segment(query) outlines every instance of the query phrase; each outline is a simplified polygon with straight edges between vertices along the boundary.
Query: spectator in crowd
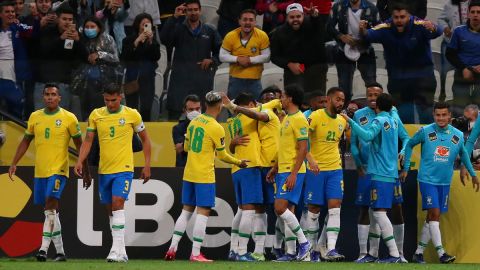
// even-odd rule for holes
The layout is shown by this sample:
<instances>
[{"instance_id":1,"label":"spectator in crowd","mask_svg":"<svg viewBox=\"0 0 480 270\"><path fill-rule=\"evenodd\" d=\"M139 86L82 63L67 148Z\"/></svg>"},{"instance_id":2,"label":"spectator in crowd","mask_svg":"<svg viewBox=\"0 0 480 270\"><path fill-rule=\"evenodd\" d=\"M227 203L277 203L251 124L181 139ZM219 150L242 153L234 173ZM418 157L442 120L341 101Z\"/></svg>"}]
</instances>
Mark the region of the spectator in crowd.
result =
<instances>
[{"instance_id":1,"label":"spectator in crowd","mask_svg":"<svg viewBox=\"0 0 480 270\"><path fill-rule=\"evenodd\" d=\"M454 77L454 81L452 89L454 97L452 101L452 111L454 117L460 115L464 104L480 104L480 16L480 0L472 0L469 5L468 10L468 19L466 24L455 28L450 42L447 47L446 54L447 59L456 69Z\"/></svg>"},{"instance_id":2,"label":"spectator in crowd","mask_svg":"<svg viewBox=\"0 0 480 270\"><path fill-rule=\"evenodd\" d=\"M220 52L220 61L230 64L230 74L228 88L228 96L231 100L236 97L242 92L248 93L257 98L262 90L261 77L263 70L263 63L269 62L270 58L270 46L269 39L266 33L256 27L256 11L252 9L248 9L241 12L239 19L240 27L228 33L224 38Z\"/></svg>"},{"instance_id":3,"label":"spectator in crowd","mask_svg":"<svg viewBox=\"0 0 480 270\"><path fill-rule=\"evenodd\" d=\"M135 1L130 0L129 3L130 7L128 11L128 17L124 20L125 29L125 33L129 36L134 33L133 23L136 16L142 13L147 13L151 15L153 20L154 25L158 27L161 23L160 18L160 13L157 0L133 0Z\"/></svg>"},{"instance_id":4,"label":"spectator in crowd","mask_svg":"<svg viewBox=\"0 0 480 270\"><path fill-rule=\"evenodd\" d=\"M57 13L58 21L57 25L44 28L40 33L36 47L36 64L38 69L38 73L36 77L35 90L34 89L35 111L45 106L42 99L45 86L48 83L55 83L58 87L59 94L63 97L60 102L60 107L70 110L70 106L71 96L69 86L71 82L72 71L76 68L81 60L80 56L84 51L80 42L80 36L76 28L74 21L74 11L70 8L65 6L57 9Z\"/></svg>"},{"instance_id":5,"label":"spectator in crowd","mask_svg":"<svg viewBox=\"0 0 480 270\"><path fill-rule=\"evenodd\" d=\"M467 139L470 134L471 131L475 125L475 123L479 115L479 109L478 105L474 104L469 104L464 108L463 115L463 119L465 119L466 124L464 130L460 128L458 129L464 133L464 138ZM475 146L477 146L478 142L477 143L476 141ZM454 121L452 119L452 125ZM475 147L475 149L476 149L480 147Z\"/></svg>"},{"instance_id":6,"label":"spectator in crowd","mask_svg":"<svg viewBox=\"0 0 480 270\"><path fill-rule=\"evenodd\" d=\"M15 10L16 18L18 19L23 15L24 11L24 0L15 0Z\"/></svg>"},{"instance_id":7,"label":"spectator in crowd","mask_svg":"<svg viewBox=\"0 0 480 270\"><path fill-rule=\"evenodd\" d=\"M124 21L128 15L127 8L124 4L124 0L107 0L103 9L96 12L96 16L103 21L106 30L110 35L114 37L119 53L122 52L122 42L126 36L124 26ZM132 30L136 31L135 26Z\"/></svg>"},{"instance_id":8,"label":"spectator in crowd","mask_svg":"<svg viewBox=\"0 0 480 270\"><path fill-rule=\"evenodd\" d=\"M287 6L295 2L294 0L257 0L255 8L259 15L263 15L263 21L262 30L268 34L275 28L285 22L286 15L285 12Z\"/></svg>"},{"instance_id":9,"label":"spectator in crowd","mask_svg":"<svg viewBox=\"0 0 480 270\"><path fill-rule=\"evenodd\" d=\"M324 23L319 18L319 11L315 7L311 8L303 7L297 3L287 6L287 23L275 29L272 33L271 43L272 51L272 62L278 66L284 69L284 85L297 84L303 88L305 92L310 92L316 90L326 93L326 77L327 69L326 56L324 43L326 34Z\"/></svg>"},{"instance_id":10,"label":"spectator in crowd","mask_svg":"<svg viewBox=\"0 0 480 270\"><path fill-rule=\"evenodd\" d=\"M220 35L223 38L231 31L239 27L239 23L238 19L243 11L249 9L255 9L256 0L221 0L220 5L216 13L221 17L219 17L218 26L217 28Z\"/></svg>"},{"instance_id":11,"label":"spectator in crowd","mask_svg":"<svg viewBox=\"0 0 480 270\"><path fill-rule=\"evenodd\" d=\"M22 90L18 87L17 83L28 79L31 75L25 45L22 38L31 36L34 30L39 27L39 22L35 20L35 26L30 26L16 23L15 5L11 2L5 2L0 4L0 66L0 98L6 102L8 108L8 112L12 113L16 117L21 118L23 110L23 95Z\"/></svg>"},{"instance_id":12,"label":"spectator in crowd","mask_svg":"<svg viewBox=\"0 0 480 270\"><path fill-rule=\"evenodd\" d=\"M184 144L185 136L187 132L187 128L191 120L201 114L201 105L200 98L196 95L188 95L184 101L183 112L185 117L179 121L179 123L173 127L172 132L173 141L175 146L176 154L176 167L185 167L187 159L187 152L184 151Z\"/></svg>"},{"instance_id":13,"label":"spectator in crowd","mask_svg":"<svg viewBox=\"0 0 480 270\"><path fill-rule=\"evenodd\" d=\"M332 2L334 1L328 0L297 0L296 2L300 3L303 7L312 8L310 7L314 7L318 8L319 18L322 22L322 23L326 24L329 18L329 16L331 12L332 6Z\"/></svg>"},{"instance_id":14,"label":"spectator in crowd","mask_svg":"<svg viewBox=\"0 0 480 270\"><path fill-rule=\"evenodd\" d=\"M447 46L452 36L454 29L458 26L462 25L466 23L468 18L468 7L470 0L448 0L445 4L441 14L438 18L438 25L444 29L443 34L443 39L441 47L441 82L445 81L446 73L454 68L447 60L445 55Z\"/></svg>"},{"instance_id":15,"label":"spectator in crowd","mask_svg":"<svg viewBox=\"0 0 480 270\"><path fill-rule=\"evenodd\" d=\"M158 0L158 3L161 16L161 25L159 29L160 32L169 18L174 16L175 11L176 7L186 2L184 1L186 0L169 0L171 1ZM168 65L169 67L172 60L172 57L173 47L169 46L166 46L167 54L167 59Z\"/></svg>"},{"instance_id":16,"label":"spectator in crowd","mask_svg":"<svg viewBox=\"0 0 480 270\"><path fill-rule=\"evenodd\" d=\"M50 0L35 0L35 8L32 9L30 15L24 18L25 19L21 22L31 26L35 20L40 19L40 24L41 28L43 28L49 26L55 25L57 17L55 12L52 9L52 1Z\"/></svg>"},{"instance_id":17,"label":"spectator in crowd","mask_svg":"<svg viewBox=\"0 0 480 270\"><path fill-rule=\"evenodd\" d=\"M206 93L213 88L213 80L216 68L219 64L218 54L221 43L220 35L210 26L200 21L201 9L200 1L196 0L188 0L184 3L176 8L174 16L168 19L162 30L161 40L167 46L175 47L175 53L173 61L169 85L168 85L167 108L169 111L169 119L178 119L182 112L182 107L183 101L187 95L194 94L201 97L205 97Z\"/></svg>"},{"instance_id":18,"label":"spectator in crowd","mask_svg":"<svg viewBox=\"0 0 480 270\"><path fill-rule=\"evenodd\" d=\"M84 64L76 71L72 80L72 91L80 96L82 108L82 119L87 120L92 110L104 106L102 91L104 85L114 83L118 84L123 72L118 73L119 63L119 59L117 49L113 37L104 32L104 26L98 18L94 17L88 17L83 24L83 32L81 36L81 43L85 49L83 55Z\"/></svg>"},{"instance_id":19,"label":"spectator in crowd","mask_svg":"<svg viewBox=\"0 0 480 270\"><path fill-rule=\"evenodd\" d=\"M427 12L427 0L378 0L376 5L379 11L381 21L385 21L389 19L392 15L394 6L398 4L404 5L410 14L414 16L422 19L426 18Z\"/></svg>"},{"instance_id":20,"label":"spectator in crowd","mask_svg":"<svg viewBox=\"0 0 480 270\"><path fill-rule=\"evenodd\" d=\"M374 4L367 0L342 0L337 2L333 6L332 13L327 27L329 34L333 36L337 42L338 47L335 59L337 71L339 87L343 89L345 94L345 102L347 105L352 96L352 89L353 75L357 66L366 85L376 81L376 59L374 50L372 46L361 42L362 37L359 31L359 24L361 20L367 21L369 25L373 26L379 24L378 15L378 11Z\"/></svg>"},{"instance_id":21,"label":"spectator in crowd","mask_svg":"<svg viewBox=\"0 0 480 270\"><path fill-rule=\"evenodd\" d=\"M151 28L145 27L148 24L153 25L153 19L148 13L141 13L135 18L134 25L134 34L123 40L123 50L120 58L126 63L127 70L126 73L126 82L137 80L138 84L138 91L126 96L126 102L128 107L137 108L140 100L140 113L144 121L151 121L151 110L155 92L155 71L158 66L158 61L160 58L160 45L154 37L155 33Z\"/></svg>"},{"instance_id":22,"label":"spectator in crowd","mask_svg":"<svg viewBox=\"0 0 480 270\"><path fill-rule=\"evenodd\" d=\"M392 17L387 21L371 29L367 29L368 22L364 21L360 21L360 30L368 42L382 44L385 52L386 67L388 74L388 90L393 97L397 102L400 118L405 123L414 123L415 116L413 107L415 102L420 115L420 123L431 123L433 99L436 88L436 78L435 80L430 40L439 37L442 33L442 29L433 23L429 21L420 20L409 13L406 6L398 3L393 9Z\"/></svg>"}]
</instances>

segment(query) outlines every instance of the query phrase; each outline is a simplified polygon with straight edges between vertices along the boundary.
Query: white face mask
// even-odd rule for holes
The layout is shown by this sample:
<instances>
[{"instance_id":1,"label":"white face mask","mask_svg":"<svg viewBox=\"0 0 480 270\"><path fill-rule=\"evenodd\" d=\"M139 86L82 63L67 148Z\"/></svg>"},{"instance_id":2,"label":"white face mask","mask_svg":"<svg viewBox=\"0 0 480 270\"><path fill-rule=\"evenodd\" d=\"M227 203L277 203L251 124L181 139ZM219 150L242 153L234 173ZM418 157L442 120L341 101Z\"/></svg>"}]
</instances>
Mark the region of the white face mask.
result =
<instances>
[{"instance_id":1,"label":"white face mask","mask_svg":"<svg viewBox=\"0 0 480 270\"><path fill-rule=\"evenodd\" d=\"M201 112L194 110L195 111L188 112L186 115L187 119L191 120L190 121L192 120L201 114Z\"/></svg>"}]
</instances>

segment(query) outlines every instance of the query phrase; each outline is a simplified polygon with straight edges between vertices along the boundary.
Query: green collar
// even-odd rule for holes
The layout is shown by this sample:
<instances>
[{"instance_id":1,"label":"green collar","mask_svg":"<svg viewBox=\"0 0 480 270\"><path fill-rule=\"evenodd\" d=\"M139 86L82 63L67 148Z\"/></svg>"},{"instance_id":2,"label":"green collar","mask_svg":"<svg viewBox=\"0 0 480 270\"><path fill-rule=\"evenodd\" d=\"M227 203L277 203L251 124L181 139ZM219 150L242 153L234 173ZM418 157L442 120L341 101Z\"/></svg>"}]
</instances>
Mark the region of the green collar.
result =
<instances>
[{"instance_id":1,"label":"green collar","mask_svg":"<svg viewBox=\"0 0 480 270\"><path fill-rule=\"evenodd\" d=\"M45 114L50 115L54 115L60 111L60 107L56 107L58 108L56 110L51 112L47 110L49 109L45 108L43 109L45 110L43 110Z\"/></svg>"},{"instance_id":2,"label":"green collar","mask_svg":"<svg viewBox=\"0 0 480 270\"><path fill-rule=\"evenodd\" d=\"M123 105L121 105L119 109L116 111L112 112L108 110L108 107L107 110L110 115L111 114L116 114L122 111L123 107Z\"/></svg>"},{"instance_id":3,"label":"green collar","mask_svg":"<svg viewBox=\"0 0 480 270\"><path fill-rule=\"evenodd\" d=\"M327 109L323 109L327 116L333 119L336 119L337 118L337 114L335 114L335 116L330 115Z\"/></svg>"}]
</instances>

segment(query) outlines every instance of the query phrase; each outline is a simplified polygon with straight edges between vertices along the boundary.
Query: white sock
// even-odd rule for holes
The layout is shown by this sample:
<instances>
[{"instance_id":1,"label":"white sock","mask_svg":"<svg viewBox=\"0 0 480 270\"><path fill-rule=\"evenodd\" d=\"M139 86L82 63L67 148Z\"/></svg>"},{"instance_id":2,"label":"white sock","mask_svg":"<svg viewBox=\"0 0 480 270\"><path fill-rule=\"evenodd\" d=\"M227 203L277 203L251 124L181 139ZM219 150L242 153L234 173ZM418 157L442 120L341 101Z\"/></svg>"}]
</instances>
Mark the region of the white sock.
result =
<instances>
[{"instance_id":1,"label":"white sock","mask_svg":"<svg viewBox=\"0 0 480 270\"><path fill-rule=\"evenodd\" d=\"M380 246L381 231L380 227L377 222L374 216L373 215L374 211L370 209L369 212L370 222L368 238L369 236L369 242L370 248L368 254L369 254L374 257L378 258L379 244Z\"/></svg>"},{"instance_id":2,"label":"white sock","mask_svg":"<svg viewBox=\"0 0 480 270\"><path fill-rule=\"evenodd\" d=\"M54 226L52 234L52 240L55 246L57 254L65 254L63 246L63 243L61 231L61 224L59 218L59 213L56 213L55 218Z\"/></svg>"},{"instance_id":3,"label":"white sock","mask_svg":"<svg viewBox=\"0 0 480 270\"><path fill-rule=\"evenodd\" d=\"M112 222L113 216L110 216L109 214L109 229L112 230Z\"/></svg>"},{"instance_id":4,"label":"white sock","mask_svg":"<svg viewBox=\"0 0 480 270\"><path fill-rule=\"evenodd\" d=\"M43 227L43 231L42 242L40 250L47 252L49 247L52 240L52 234L54 227L56 215L56 210L46 210L44 211L45 217L44 225Z\"/></svg>"},{"instance_id":5,"label":"white sock","mask_svg":"<svg viewBox=\"0 0 480 270\"><path fill-rule=\"evenodd\" d=\"M112 211L113 216L112 221L112 237L113 241L112 245L112 249L114 249L121 254L126 254L125 245L125 210L121 209L123 210Z\"/></svg>"},{"instance_id":6,"label":"white sock","mask_svg":"<svg viewBox=\"0 0 480 270\"><path fill-rule=\"evenodd\" d=\"M287 229L287 225L289 227L296 236L300 244L307 242L307 240L301 228L297 219L293 213L288 209L279 217L283 220L284 220L286 229ZM289 237L286 235L285 233L286 237Z\"/></svg>"},{"instance_id":7,"label":"white sock","mask_svg":"<svg viewBox=\"0 0 480 270\"><path fill-rule=\"evenodd\" d=\"M423 253L429 242L431 238L429 223L425 221L424 225L423 226L419 242L418 243L417 249L415 252L415 254L423 254Z\"/></svg>"},{"instance_id":8,"label":"white sock","mask_svg":"<svg viewBox=\"0 0 480 270\"><path fill-rule=\"evenodd\" d=\"M194 227L193 230L193 235L192 256L196 256L200 255L200 250L206 233L206 229L208 218L208 216L200 215L202 214L197 214Z\"/></svg>"},{"instance_id":9,"label":"white sock","mask_svg":"<svg viewBox=\"0 0 480 270\"><path fill-rule=\"evenodd\" d=\"M276 221L275 228L275 235L274 248L277 249L281 249L282 247L282 243L285 235L284 224L283 220L280 218L278 216Z\"/></svg>"},{"instance_id":10,"label":"white sock","mask_svg":"<svg viewBox=\"0 0 480 270\"><path fill-rule=\"evenodd\" d=\"M248 244L252 231L253 223L255 215L255 210L243 210L239 228L239 240L238 253L241 257L241 255L245 255L247 252L247 248Z\"/></svg>"},{"instance_id":11,"label":"white sock","mask_svg":"<svg viewBox=\"0 0 480 270\"><path fill-rule=\"evenodd\" d=\"M267 214L265 213L258 213L256 214L255 215L254 224L255 248L254 253L262 254L264 253L264 249L267 231Z\"/></svg>"},{"instance_id":12,"label":"white sock","mask_svg":"<svg viewBox=\"0 0 480 270\"><path fill-rule=\"evenodd\" d=\"M439 257L440 257L445 253L444 249L442 245L441 234L438 221L430 221L429 224L429 228L431 236L431 239Z\"/></svg>"},{"instance_id":13,"label":"white sock","mask_svg":"<svg viewBox=\"0 0 480 270\"><path fill-rule=\"evenodd\" d=\"M404 234L404 224L399 224L397 225L393 225L393 229L395 240L400 256L403 256L403 252Z\"/></svg>"},{"instance_id":14,"label":"white sock","mask_svg":"<svg viewBox=\"0 0 480 270\"><path fill-rule=\"evenodd\" d=\"M317 242L317 251L319 251L323 257L324 256L325 256L328 251L327 248L327 234L326 232L328 220L329 215L326 215L322 229L320 236Z\"/></svg>"},{"instance_id":15,"label":"white sock","mask_svg":"<svg viewBox=\"0 0 480 270\"><path fill-rule=\"evenodd\" d=\"M393 228L391 223L387 216L386 212L380 211L375 211L373 214L376 221L380 227L382 237L389 251L390 256L395 257L400 257L397 247L393 233Z\"/></svg>"},{"instance_id":16,"label":"white sock","mask_svg":"<svg viewBox=\"0 0 480 270\"><path fill-rule=\"evenodd\" d=\"M182 237L186 229L186 227L193 213L185 210L182 210L181 214L177 220L175 224L174 230L171 243L169 249L173 249L176 253L178 246L178 244Z\"/></svg>"},{"instance_id":17,"label":"white sock","mask_svg":"<svg viewBox=\"0 0 480 270\"><path fill-rule=\"evenodd\" d=\"M328 240L327 241L327 245L328 251L335 249L337 240L338 239L338 235L340 231L340 208L332 208L328 210L329 216L329 218L327 224L327 229L326 231Z\"/></svg>"},{"instance_id":18,"label":"white sock","mask_svg":"<svg viewBox=\"0 0 480 270\"><path fill-rule=\"evenodd\" d=\"M367 255L368 251L368 247L367 249L368 243L368 238L370 225L368 225L358 224L357 227L358 232L359 250L359 258L361 258Z\"/></svg>"},{"instance_id":19,"label":"white sock","mask_svg":"<svg viewBox=\"0 0 480 270\"><path fill-rule=\"evenodd\" d=\"M285 231L285 239L286 253L293 255L296 255L296 242L297 238L295 234L290 228L287 224L284 225Z\"/></svg>"},{"instance_id":20,"label":"white sock","mask_svg":"<svg viewBox=\"0 0 480 270\"><path fill-rule=\"evenodd\" d=\"M302 212L302 214L299 222L300 226L304 232L305 235L309 234L308 233L308 212L310 212L306 209L305 208Z\"/></svg>"},{"instance_id":21,"label":"white sock","mask_svg":"<svg viewBox=\"0 0 480 270\"><path fill-rule=\"evenodd\" d=\"M238 236L239 230L239 228L242 215L242 209L238 208L237 213L236 213L232 222L231 234L230 251L232 251L236 253L238 252L239 238L239 234Z\"/></svg>"},{"instance_id":22,"label":"white sock","mask_svg":"<svg viewBox=\"0 0 480 270\"><path fill-rule=\"evenodd\" d=\"M320 214L319 213L315 213L308 211L307 214L307 225L306 229L308 233L306 233L306 235L311 244L314 245L314 249L316 248L316 244L318 239L319 227L319 223L318 219Z\"/></svg>"}]
</instances>

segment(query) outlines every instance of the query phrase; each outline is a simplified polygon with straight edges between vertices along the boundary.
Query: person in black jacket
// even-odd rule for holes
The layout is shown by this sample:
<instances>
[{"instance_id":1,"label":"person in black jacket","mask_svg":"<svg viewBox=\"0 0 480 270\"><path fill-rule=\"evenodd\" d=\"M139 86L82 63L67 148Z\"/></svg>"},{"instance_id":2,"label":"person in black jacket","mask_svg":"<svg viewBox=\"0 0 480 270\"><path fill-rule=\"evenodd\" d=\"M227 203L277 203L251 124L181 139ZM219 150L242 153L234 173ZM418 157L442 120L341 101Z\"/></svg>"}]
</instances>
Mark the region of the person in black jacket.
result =
<instances>
[{"instance_id":1,"label":"person in black jacket","mask_svg":"<svg viewBox=\"0 0 480 270\"><path fill-rule=\"evenodd\" d=\"M127 106L134 108L138 108L140 100L140 114L145 121L150 121L152 104L155 92L155 71L158 66L157 62L160 58L160 45L154 36L155 31L150 31L144 27L148 24L153 28L153 20L150 14L142 13L135 17L133 25L133 34L123 40L123 50L120 58L125 62L127 67L126 76L126 82L137 80L139 85L139 91L126 96L126 100Z\"/></svg>"},{"instance_id":2,"label":"person in black jacket","mask_svg":"<svg viewBox=\"0 0 480 270\"><path fill-rule=\"evenodd\" d=\"M379 11L381 21L385 21L390 18L392 13L392 9L395 4L401 3L407 7L410 14L419 18L425 19L427 14L427 0L378 0L376 5Z\"/></svg>"},{"instance_id":3,"label":"person in black jacket","mask_svg":"<svg viewBox=\"0 0 480 270\"><path fill-rule=\"evenodd\" d=\"M213 79L215 74L216 68L219 64L218 58L221 42L220 35L210 26L205 24L200 21L201 7L199 0L187 0L186 3L177 7L174 16L170 18L162 28L161 39L166 46L171 46L175 47L175 51L171 69L171 74L168 87L167 108L169 111L169 119L173 120L177 120L182 113L183 103L186 96L190 94L195 94L203 99L208 91L213 88Z\"/></svg>"},{"instance_id":4,"label":"person in black jacket","mask_svg":"<svg viewBox=\"0 0 480 270\"><path fill-rule=\"evenodd\" d=\"M255 9L256 0L221 0L220 5L216 13L220 16L217 29L222 38L224 38L226 34L235 29L239 27L238 21L240 14L243 10L251 9Z\"/></svg>"},{"instance_id":5,"label":"person in black jacket","mask_svg":"<svg viewBox=\"0 0 480 270\"><path fill-rule=\"evenodd\" d=\"M183 109L184 116L179 121L177 125L172 128L172 138L174 143L176 154L176 167L185 167L187 160L188 153L184 149L184 145L185 137L190 121L196 117L201 114L201 102L200 98L196 95L188 95L185 99Z\"/></svg>"},{"instance_id":6,"label":"person in black jacket","mask_svg":"<svg viewBox=\"0 0 480 270\"><path fill-rule=\"evenodd\" d=\"M271 59L274 64L284 69L284 85L299 84L307 92L318 90L326 93L326 79L327 67L324 42L326 34L326 29L325 25L319 18L318 10L314 7L310 8L304 7L296 3L287 6L287 23L279 27L272 31L271 44ZM309 15L304 17L304 10Z\"/></svg>"},{"instance_id":7,"label":"person in black jacket","mask_svg":"<svg viewBox=\"0 0 480 270\"><path fill-rule=\"evenodd\" d=\"M71 96L69 87L71 80L72 72L77 66L81 60L80 57L84 50L80 42L80 37L74 22L74 16L75 12L69 7L65 6L57 10L58 21L57 25L46 27L40 33L39 38L36 44L36 55L37 73L34 94L35 109L39 109L44 106L42 97L45 84L50 83L54 83L58 86L60 94L62 97L60 104L61 107L69 110L70 106L70 100Z\"/></svg>"}]
</instances>

